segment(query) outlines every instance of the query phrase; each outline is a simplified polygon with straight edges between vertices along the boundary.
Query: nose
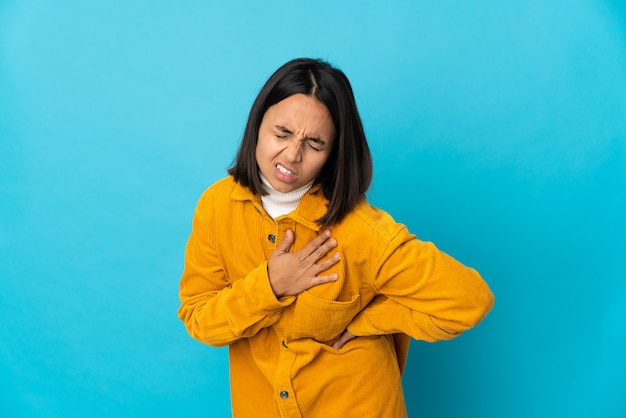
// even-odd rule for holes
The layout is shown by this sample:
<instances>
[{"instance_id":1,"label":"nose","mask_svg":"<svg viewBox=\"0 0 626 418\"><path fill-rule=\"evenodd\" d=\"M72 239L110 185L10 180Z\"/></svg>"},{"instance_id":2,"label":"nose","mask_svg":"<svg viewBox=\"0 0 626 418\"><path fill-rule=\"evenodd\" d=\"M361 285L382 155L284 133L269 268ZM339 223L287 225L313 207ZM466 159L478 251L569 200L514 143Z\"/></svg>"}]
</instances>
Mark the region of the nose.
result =
<instances>
[{"instance_id":1,"label":"nose","mask_svg":"<svg viewBox=\"0 0 626 418\"><path fill-rule=\"evenodd\" d=\"M300 162L302 157L301 141L295 139L289 142L283 153L289 162Z\"/></svg>"}]
</instances>

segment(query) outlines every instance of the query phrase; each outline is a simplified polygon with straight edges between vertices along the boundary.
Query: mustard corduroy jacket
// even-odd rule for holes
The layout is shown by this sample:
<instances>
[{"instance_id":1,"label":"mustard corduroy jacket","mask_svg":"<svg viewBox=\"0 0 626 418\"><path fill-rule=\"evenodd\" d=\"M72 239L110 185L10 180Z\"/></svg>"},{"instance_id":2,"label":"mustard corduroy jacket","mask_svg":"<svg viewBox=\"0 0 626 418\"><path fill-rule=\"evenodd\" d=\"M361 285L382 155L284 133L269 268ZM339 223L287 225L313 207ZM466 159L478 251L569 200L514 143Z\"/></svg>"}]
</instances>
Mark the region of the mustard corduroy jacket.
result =
<instances>
[{"instance_id":1,"label":"mustard corduroy jacket","mask_svg":"<svg viewBox=\"0 0 626 418\"><path fill-rule=\"evenodd\" d=\"M271 288L267 271L267 262L275 246L282 240L287 229L295 231L294 251L300 249L322 231L315 221L323 215L327 202L319 186L314 186L304 195L295 211L274 220L263 209L260 197L228 177L208 188L198 202L186 250L184 270L180 284L181 305L178 314L192 337L203 343L214 346L229 346L231 401L233 417L406 417L401 377L408 350L409 336L419 340L432 341L451 339L477 324L491 309L494 298L489 288L477 273L439 250L431 243L421 241L383 211L371 206L364 198L340 223L330 227L342 260L323 274L339 273L338 281L311 288L300 295L277 299ZM338 350L332 348L332 344L346 328L357 337Z\"/></svg>"}]
</instances>

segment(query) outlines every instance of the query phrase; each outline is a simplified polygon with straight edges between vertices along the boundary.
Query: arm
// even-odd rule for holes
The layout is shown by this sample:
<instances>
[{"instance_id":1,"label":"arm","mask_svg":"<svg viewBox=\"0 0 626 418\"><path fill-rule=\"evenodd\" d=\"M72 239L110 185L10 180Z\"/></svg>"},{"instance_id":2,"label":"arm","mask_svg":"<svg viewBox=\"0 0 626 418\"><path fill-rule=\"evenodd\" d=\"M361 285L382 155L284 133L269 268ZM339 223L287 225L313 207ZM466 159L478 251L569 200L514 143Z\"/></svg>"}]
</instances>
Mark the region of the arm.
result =
<instances>
[{"instance_id":1,"label":"arm","mask_svg":"<svg viewBox=\"0 0 626 418\"><path fill-rule=\"evenodd\" d=\"M201 199L195 212L192 227L192 231L186 247L184 272L181 278L179 294L182 303L177 314L185 325L190 335L199 341L214 346L222 346L230 344L238 339L253 336L260 330L273 324L279 320L284 308L293 302L294 297L276 298L270 284L267 271L267 261L261 264L242 279L231 282L216 250L211 228L211 216L207 211L206 202Z\"/></svg>"},{"instance_id":2,"label":"arm","mask_svg":"<svg viewBox=\"0 0 626 418\"><path fill-rule=\"evenodd\" d=\"M434 341L451 339L479 323L493 306L494 298L489 288L476 271L463 265L448 255L440 251L431 243L419 241L403 227L383 253L373 280L373 286L378 294L347 328L352 335L374 335L403 333L420 340Z\"/></svg>"},{"instance_id":3,"label":"arm","mask_svg":"<svg viewBox=\"0 0 626 418\"><path fill-rule=\"evenodd\" d=\"M301 249L293 252L289 251L295 239L293 231L288 231L272 253L269 260L262 263L240 279L231 280L215 241L215 216L210 210L214 201L204 196L200 201L194 215L192 231L186 250L184 271L180 283L180 297L182 304L178 312L190 335L203 343L215 346L227 345L241 338L252 337L262 329L274 324L281 318L283 310L294 301L296 295L314 286L337 280L338 274L322 274L339 261L339 253L322 262L318 261L338 244L329 231L325 231L313 239Z\"/></svg>"}]
</instances>

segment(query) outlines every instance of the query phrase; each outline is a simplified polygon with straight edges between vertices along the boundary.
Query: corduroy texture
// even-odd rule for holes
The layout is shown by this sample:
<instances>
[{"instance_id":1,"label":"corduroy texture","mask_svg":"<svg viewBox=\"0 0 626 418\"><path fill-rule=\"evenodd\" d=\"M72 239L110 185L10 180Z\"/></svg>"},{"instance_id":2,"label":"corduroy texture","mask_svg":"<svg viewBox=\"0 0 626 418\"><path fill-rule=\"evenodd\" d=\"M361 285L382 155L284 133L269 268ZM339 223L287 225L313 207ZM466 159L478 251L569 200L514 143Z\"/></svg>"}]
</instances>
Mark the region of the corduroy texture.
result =
<instances>
[{"instance_id":1,"label":"corduroy texture","mask_svg":"<svg viewBox=\"0 0 626 418\"><path fill-rule=\"evenodd\" d=\"M273 220L263 210L260 198L228 177L214 184L202 196L195 211L192 232L187 245L184 271L181 279L179 316L192 337L211 346L229 345L232 408L234 417L406 417L401 377L408 350L409 336L419 340L434 341L450 339L477 324L491 309L494 299L488 287L475 270L464 266L429 243L420 241L383 211L373 207L364 199L338 224L331 228L342 260L325 273L339 273L339 281L315 287L295 297L276 298L271 288L267 272L267 259L288 228L295 232L294 250L300 249L321 231L314 221L323 215L327 203L318 185L307 192L294 212ZM337 351L331 345L347 327L357 337Z\"/></svg>"}]
</instances>

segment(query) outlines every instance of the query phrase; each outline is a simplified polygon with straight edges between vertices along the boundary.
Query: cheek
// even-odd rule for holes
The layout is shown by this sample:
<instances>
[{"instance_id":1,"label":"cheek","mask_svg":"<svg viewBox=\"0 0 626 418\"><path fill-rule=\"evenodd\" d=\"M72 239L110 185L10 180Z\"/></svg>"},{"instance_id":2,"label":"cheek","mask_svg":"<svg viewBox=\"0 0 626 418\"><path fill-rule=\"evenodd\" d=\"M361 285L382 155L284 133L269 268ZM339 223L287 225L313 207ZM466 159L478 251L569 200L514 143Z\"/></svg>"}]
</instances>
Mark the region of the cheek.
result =
<instances>
[{"instance_id":1,"label":"cheek","mask_svg":"<svg viewBox=\"0 0 626 418\"><path fill-rule=\"evenodd\" d=\"M315 163L313 166L316 173L316 174L320 172L324 166L329 157L329 155L324 155L316 159Z\"/></svg>"},{"instance_id":2,"label":"cheek","mask_svg":"<svg viewBox=\"0 0 626 418\"><path fill-rule=\"evenodd\" d=\"M259 138L255 151L255 157L257 161L257 164L262 163L265 158L270 154L270 148L268 145L267 141L262 139L263 138Z\"/></svg>"}]
</instances>

